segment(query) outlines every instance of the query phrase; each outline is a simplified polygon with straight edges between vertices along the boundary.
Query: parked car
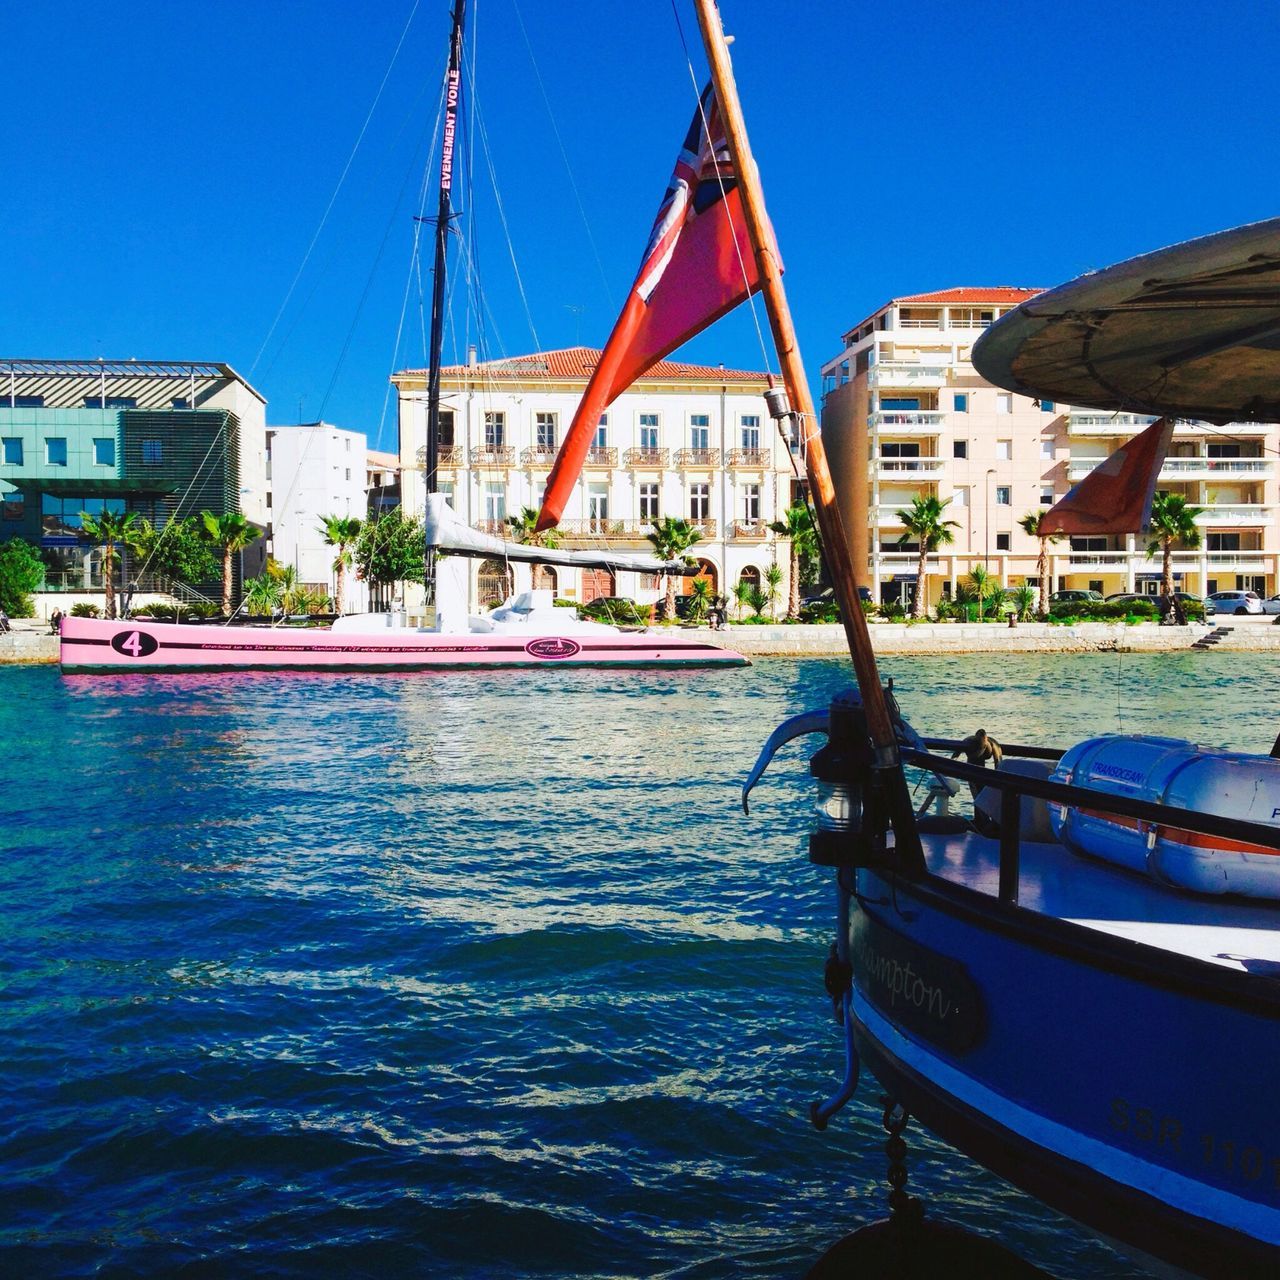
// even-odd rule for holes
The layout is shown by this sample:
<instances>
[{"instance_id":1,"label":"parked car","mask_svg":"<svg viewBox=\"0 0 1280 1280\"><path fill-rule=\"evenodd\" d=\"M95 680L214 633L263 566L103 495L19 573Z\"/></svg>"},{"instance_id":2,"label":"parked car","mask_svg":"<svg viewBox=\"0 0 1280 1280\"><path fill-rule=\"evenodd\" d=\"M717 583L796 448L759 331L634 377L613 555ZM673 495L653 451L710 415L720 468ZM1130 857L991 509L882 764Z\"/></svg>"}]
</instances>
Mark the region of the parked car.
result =
<instances>
[{"instance_id":1,"label":"parked car","mask_svg":"<svg viewBox=\"0 0 1280 1280\"><path fill-rule=\"evenodd\" d=\"M835 592L834 587L829 586L821 590L803 596L801 600L802 607L816 605L835 603ZM869 588L860 585L857 589L860 600L870 602L872 598Z\"/></svg>"},{"instance_id":2,"label":"parked car","mask_svg":"<svg viewBox=\"0 0 1280 1280\"><path fill-rule=\"evenodd\" d=\"M1268 614L1280 614L1280 594L1276 594L1262 601L1263 611Z\"/></svg>"},{"instance_id":3,"label":"parked car","mask_svg":"<svg viewBox=\"0 0 1280 1280\"><path fill-rule=\"evenodd\" d=\"M1235 590L1211 593L1206 599L1212 602L1217 613L1238 615L1260 614L1265 612L1262 599L1254 592L1250 591Z\"/></svg>"},{"instance_id":4,"label":"parked car","mask_svg":"<svg viewBox=\"0 0 1280 1280\"><path fill-rule=\"evenodd\" d=\"M1049 598L1050 606L1064 603L1101 602L1104 598L1102 593L1094 590L1076 589L1066 589L1053 592Z\"/></svg>"}]
</instances>

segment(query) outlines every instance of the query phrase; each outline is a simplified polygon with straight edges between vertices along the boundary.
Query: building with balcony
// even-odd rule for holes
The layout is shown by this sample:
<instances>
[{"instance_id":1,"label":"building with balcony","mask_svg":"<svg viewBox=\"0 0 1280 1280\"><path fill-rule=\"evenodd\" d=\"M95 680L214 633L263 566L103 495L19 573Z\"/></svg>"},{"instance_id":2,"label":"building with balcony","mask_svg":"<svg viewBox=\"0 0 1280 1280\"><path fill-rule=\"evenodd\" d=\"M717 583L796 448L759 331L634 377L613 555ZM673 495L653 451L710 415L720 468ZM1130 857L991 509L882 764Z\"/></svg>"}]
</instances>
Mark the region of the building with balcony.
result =
<instances>
[{"instance_id":1,"label":"building with balcony","mask_svg":"<svg viewBox=\"0 0 1280 1280\"><path fill-rule=\"evenodd\" d=\"M903 529L898 513L920 494L945 501L955 540L929 559L928 599L934 603L979 564L1006 586L1036 582L1039 541L1019 527L1022 517L1052 505L1101 461L1153 420L1139 415L1107 413L1027 398L992 386L977 375L970 360L973 343L996 318L1039 292L1031 288L956 288L894 299L842 335L843 351L822 367L822 429L855 559L877 601L911 600L918 556L913 543L899 544ZM1180 588L1199 594L1230 588L1274 593L1280 573L1279 426L1240 422L1221 426L1180 421L1159 479L1159 489L1180 494L1200 509L1201 548L1173 553ZM1144 538L1127 535L1062 539L1049 545L1050 588L1159 593L1160 562L1146 555Z\"/></svg>"},{"instance_id":2,"label":"building with balcony","mask_svg":"<svg viewBox=\"0 0 1280 1280\"><path fill-rule=\"evenodd\" d=\"M158 525L205 511L221 514L237 510L264 529L267 523L265 469L265 399L225 364L127 361L14 360L0 360L0 541L19 536L39 546L47 565L46 586L48 590L91 591L102 587L97 551L79 540L82 513L134 512ZM245 573L256 572L266 553L260 541L243 558Z\"/></svg>"},{"instance_id":3,"label":"building with balcony","mask_svg":"<svg viewBox=\"0 0 1280 1280\"><path fill-rule=\"evenodd\" d=\"M580 477L559 528L564 547L651 551L645 537L654 519L668 515L692 520L703 534L693 553L718 594L745 578L759 584L774 561L789 571L789 547L767 528L792 502L796 484L792 450L765 413L766 374L663 361L639 380L603 413ZM548 475L600 353L593 348L574 348L442 369L438 486L464 521L480 529L510 535L506 518L540 506ZM405 507L420 511L425 501L427 370L409 369L392 375L398 392L402 493ZM648 575L556 568L547 579L562 597L585 603L596 597L619 595L642 601L655 600L660 588ZM474 599L486 604L500 588L500 566L486 565L473 576Z\"/></svg>"}]
</instances>

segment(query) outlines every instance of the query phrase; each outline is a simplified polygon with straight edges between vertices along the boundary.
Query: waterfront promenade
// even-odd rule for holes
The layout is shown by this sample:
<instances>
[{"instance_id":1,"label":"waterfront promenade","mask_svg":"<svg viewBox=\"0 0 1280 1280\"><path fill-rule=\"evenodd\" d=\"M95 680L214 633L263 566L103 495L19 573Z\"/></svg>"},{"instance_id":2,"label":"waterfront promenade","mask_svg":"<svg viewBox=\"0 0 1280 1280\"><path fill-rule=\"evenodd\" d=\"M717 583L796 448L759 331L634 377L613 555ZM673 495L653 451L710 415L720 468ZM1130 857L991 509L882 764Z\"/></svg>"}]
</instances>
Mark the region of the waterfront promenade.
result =
<instances>
[{"instance_id":1,"label":"waterfront promenade","mask_svg":"<svg viewBox=\"0 0 1280 1280\"><path fill-rule=\"evenodd\" d=\"M870 629L876 653L927 655L1001 653L1167 652L1211 648L1217 651L1280 652L1280 626L1273 615L1244 618L1226 617L1216 623L1171 627L1148 623L1133 625L1094 622L1071 625L1025 622L1014 627L993 624L872 622ZM843 629L837 624L733 626L721 632L699 627L711 640L720 640L751 657L838 657L848 652ZM0 663L57 663L59 642L42 619L15 619L10 633L0 635Z\"/></svg>"}]
</instances>

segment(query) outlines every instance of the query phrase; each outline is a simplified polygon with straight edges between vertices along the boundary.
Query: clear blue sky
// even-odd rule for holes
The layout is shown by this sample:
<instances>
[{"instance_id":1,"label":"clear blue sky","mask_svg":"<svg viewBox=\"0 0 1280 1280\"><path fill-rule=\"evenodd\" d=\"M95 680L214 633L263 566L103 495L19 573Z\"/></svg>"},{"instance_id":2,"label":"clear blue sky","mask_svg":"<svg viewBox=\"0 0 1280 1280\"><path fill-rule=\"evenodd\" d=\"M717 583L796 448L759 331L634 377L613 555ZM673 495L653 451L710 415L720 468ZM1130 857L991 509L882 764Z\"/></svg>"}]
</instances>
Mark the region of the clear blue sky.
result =
<instances>
[{"instance_id":1,"label":"clear blue sky","mask_svg":"<svg viewBox=\"0 0 1280 1280\"><path fill-rule=\"evenodd\" d=\"M270 423L324 418L378 439L388 371L423 362L415 306L397 352L396 334L447 39L449 0L401 0L226 0L218 5L32 2L5 6L5 74L0 79L0 221L7 247L0 298L0 357L226 360L267 396ZM892 295L962 284L1050 285L1133 254L1279 212L1273 80L1280 57L1280 18L1270 4L1133 0L1045 5L723 0L742 97L784 258L804 356L814 376L846 328ZM603 342L630 281L692 108L692 90L669 0L513 0L478 0L474 22L480 105L537 336L542 348ZM492 355L535 348L490 194L473 197ZM741 311L690 344L686 358L755 369L763 362L751 318ZM408 33L343 187L275 333L267 340L408 23ZM534 69L535 59L591 228L584 225ZM702 78L696 23L687 0L677 3ZM387 414L379 443L393 447L394 415Z\"/></svg>"}]
</instances>

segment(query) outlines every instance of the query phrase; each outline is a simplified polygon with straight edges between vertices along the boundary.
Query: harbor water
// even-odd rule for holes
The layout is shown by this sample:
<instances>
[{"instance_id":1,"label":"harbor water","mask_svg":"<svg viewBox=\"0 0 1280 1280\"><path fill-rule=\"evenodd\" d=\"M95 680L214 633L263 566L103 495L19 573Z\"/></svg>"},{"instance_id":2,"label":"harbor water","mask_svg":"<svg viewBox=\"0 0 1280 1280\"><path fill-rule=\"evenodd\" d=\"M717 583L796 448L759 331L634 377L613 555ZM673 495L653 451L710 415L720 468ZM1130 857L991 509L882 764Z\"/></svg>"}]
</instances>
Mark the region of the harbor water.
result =
<instances>
[{"instance_id":1,"label":"harbor water","mask_svg":"<svg viewBox=\"0 0 1280 1280\"><path fill-rule=\"evenodd\" d=\"M0 1273L15 1276L797 1277L838 1237L887 1211L879 1090L865 1075L854 1102L821 1134L807 1122L809 1101L832 1090L842 1067L841 1039L820 981L834 921L833 884L804 854L812 798L803 741L785 748L742 815L739 784L771 728L851 682L847 662L767 660L745 670L696 672L604 671L338 677L321 675L64 678L53 668L0 668ZM984 656L886 660L906 716L924 733L1060 743L1107 731L1179 733L1209 744L1267 752L1276 736L1280 670L1254 655ZM909 1186L936 1216L993 1236L1059 1277L1128 1277L1142 1274L1053 1214L911 1126Z\"/></svg>"}]
</instances>

